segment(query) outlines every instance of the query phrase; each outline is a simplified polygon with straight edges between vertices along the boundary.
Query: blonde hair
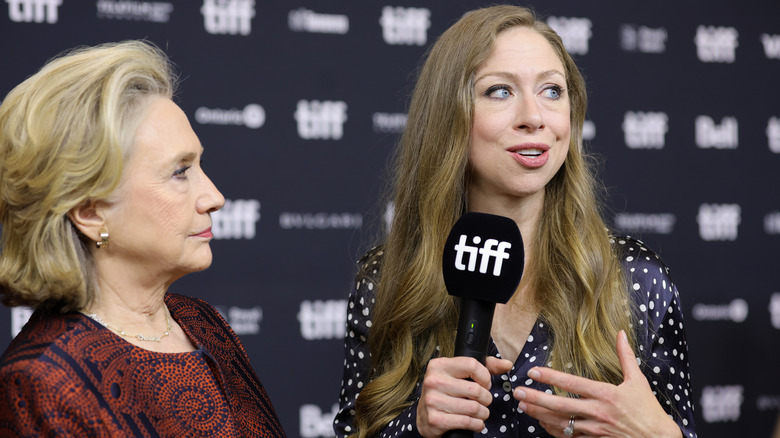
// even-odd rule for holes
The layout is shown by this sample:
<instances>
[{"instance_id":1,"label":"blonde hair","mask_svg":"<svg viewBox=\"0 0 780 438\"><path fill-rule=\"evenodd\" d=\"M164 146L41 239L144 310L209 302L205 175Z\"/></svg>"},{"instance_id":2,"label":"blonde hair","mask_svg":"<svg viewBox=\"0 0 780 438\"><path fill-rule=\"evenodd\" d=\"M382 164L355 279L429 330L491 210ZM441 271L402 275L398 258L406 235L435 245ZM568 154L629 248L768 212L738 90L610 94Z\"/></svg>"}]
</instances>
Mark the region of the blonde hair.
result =
<instances>
[{"instance_id":1,"label":"blonde hair","mask_svg":"<svg viewBox=\"0 0 780 438\"><path fill-rule=\"evenodd\" d=\"M429 359L437 355L451 356L454 349L454 335L458 314L457 300L447 294L441 273L442 249L450 228L465 211L468 180L468 146L472 128L474 73L490 55L497 36L507 29L519 26L537 30L551 45L565 67L571 112L571 141L565 164L546 188L544 211L531 254L535 254L524 280L530 284L542 319L552 328L550 363L554 368L598 380L617 383L623 378L614 346L617 332L624 328L633 344L629 298L623 274L610 244L607 229L599 211L595 179L582 150L582 130L587 104L584 80L558 35L529 9L513 6L498 6L470 11L442 35L430 50L420 73L411 99L406 130L401 139L394 174L394 218L385 246L369 341L372 375L356 402L356 437L374 437L412 401L411 397Z\"/></svg>"},{"instance_id":2,"label":"blonde hair","mask_svg":"<svg viewBox=\"0 0 780 438\"><path fill-rule=\"evenodd\" d=\"M153 96L172 98L175 80L168 57L152 44L141 41L128 41L76 49L51 60L38 72L14 88L0 105L0 221L2 228L0 263L0 292L6 305L47 306L62 312L85 307L95 294L94 269L89 240L68 220L68 211L84 203L107 198L118 186L124 162L131 152L136 129Z\"/></svg>"}]
</instances>

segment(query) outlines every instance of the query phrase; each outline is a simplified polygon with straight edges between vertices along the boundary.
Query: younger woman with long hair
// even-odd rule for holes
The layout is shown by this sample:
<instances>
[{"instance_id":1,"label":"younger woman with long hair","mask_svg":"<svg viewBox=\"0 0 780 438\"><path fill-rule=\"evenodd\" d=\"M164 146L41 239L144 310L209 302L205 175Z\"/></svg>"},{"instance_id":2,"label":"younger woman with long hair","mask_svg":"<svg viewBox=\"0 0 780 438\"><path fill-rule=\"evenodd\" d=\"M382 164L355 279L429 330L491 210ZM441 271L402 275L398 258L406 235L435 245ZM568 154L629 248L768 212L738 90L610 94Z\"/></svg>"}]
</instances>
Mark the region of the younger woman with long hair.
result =
<instances>
[{"instance_id":1,"label":"younger woman with long hair","mask_svg":"<svg viewBox=\"0 0 780 438\"><path fill-rule=\"evenodd\" d=\"M440 436L451 429L467 429L488 436L567 436L695 437L685 335L676 287L658 256L637 240L611 236L602 217L595 178L581 140L587 102L584 80L557 34L525 7L497 6L471 11L445 32L431 48L413 93L395 168L393 224L383 243L364 256L349 302L340 410L334 423L337 437ZM467 210L514 218L523 236L526 264L522 281L509 303L496 305L486 366L471 358L453 357L458 301L446 292L441 270L443 245L453 224Z\"/></svg>"}]
</instances>

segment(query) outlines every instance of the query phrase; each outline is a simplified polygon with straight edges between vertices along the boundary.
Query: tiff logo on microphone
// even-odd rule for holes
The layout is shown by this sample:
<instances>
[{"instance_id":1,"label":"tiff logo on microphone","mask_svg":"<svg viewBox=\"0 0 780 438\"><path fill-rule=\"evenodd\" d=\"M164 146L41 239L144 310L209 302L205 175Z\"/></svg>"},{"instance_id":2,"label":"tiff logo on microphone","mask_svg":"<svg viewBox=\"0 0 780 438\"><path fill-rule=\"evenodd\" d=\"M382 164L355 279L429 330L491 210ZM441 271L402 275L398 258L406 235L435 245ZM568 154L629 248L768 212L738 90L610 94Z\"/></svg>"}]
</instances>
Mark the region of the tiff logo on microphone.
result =
<instances>
[{"instance_id":1,"label":"tiff logo on microphone","mask_svg":"<svg viewBox=\"0 0 780 438\"><path fill-rule=\"evenodd\" d=\"M481 273L487 273L489 263L491 258L495 258L495 262L492 274L500 277L503 260L509 259L510 255L505 251L511 248L511 243L492 239L486 239L482 247L467 245L467 235L460 235L459 241L454 247L456 252L455 267L461 271L467 270L470 272L475 272L478 253L481 257L479 271ZM478 236L473 236L472 241L475 245L479 245L482 239ZM468 253L468 265L463 264L463 256Z\"/></svg>"}]
</instances>

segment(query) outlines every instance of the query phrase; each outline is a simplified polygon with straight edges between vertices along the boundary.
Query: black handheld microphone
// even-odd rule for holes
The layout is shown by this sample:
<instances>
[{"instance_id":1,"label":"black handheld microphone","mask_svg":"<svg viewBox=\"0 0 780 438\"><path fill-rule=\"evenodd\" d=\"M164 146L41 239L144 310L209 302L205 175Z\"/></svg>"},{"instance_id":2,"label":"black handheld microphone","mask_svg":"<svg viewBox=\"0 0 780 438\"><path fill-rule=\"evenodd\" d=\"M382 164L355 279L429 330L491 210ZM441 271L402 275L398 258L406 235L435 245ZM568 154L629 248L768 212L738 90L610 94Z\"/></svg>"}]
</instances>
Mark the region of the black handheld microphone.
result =
<instances>
[{"instance_id":1,"label":"black handheld microphone","mask_svg":"<svg viewBox=\"0 0 780 438\"><path fill-rule=\"evenodd\" d=\"M496 303L506 303L516 291L523 273L524 261L524 250L521 235L515 222L506 217L483 213L467 212L454 225L446 242L443 255L443 271L444 281L449 294L461 298L461 306L456 338L454 355L474 358L485 364L493 317ZM474 432L466 430L450 430L443 435L447 438L473 438Z\"/></svg>"}]
</instances>

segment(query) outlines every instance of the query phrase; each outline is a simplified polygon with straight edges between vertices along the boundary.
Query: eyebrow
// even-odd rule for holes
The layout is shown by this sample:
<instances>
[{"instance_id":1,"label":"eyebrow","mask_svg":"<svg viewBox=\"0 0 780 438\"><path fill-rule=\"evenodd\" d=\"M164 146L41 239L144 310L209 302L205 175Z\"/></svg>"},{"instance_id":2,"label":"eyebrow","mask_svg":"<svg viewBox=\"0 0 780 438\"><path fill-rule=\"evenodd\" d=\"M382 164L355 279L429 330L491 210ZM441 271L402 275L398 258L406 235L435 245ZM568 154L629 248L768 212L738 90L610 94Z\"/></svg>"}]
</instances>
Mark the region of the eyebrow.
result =
<instances>
[{"instance_id":1,"label":"eyebrow","mask_svg":"<svg viewBox=\"0 0 780 438\"><path fill-rule=\"evenodd\" d=\"M490 72L486 73L475 79L474 83L476 83L485 78L491 76L496 76L514 80L517 80L517 76L515 73L504 71L498 71L494 72ZM540 72L536 77L537 80L543 80L556 75L561 76L565 81L566 77L561 71L555 69L551 69Z\"/></svg>"},{"instance_id":2,"label":"eyebrow","mask_svg":"<svg viewBox=\"0 0 780 438\"><path fill-rule=\"evenodd\" d=\"M174 157L172 162L177 164L186 161L192 161L199 155L195 152L184 152ZM200 148L200 153L202 156L205 151L205 149L202 145Z\"/></svg>"}]
</instances>

